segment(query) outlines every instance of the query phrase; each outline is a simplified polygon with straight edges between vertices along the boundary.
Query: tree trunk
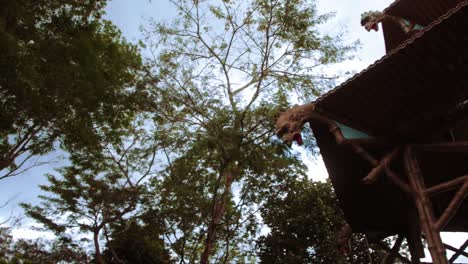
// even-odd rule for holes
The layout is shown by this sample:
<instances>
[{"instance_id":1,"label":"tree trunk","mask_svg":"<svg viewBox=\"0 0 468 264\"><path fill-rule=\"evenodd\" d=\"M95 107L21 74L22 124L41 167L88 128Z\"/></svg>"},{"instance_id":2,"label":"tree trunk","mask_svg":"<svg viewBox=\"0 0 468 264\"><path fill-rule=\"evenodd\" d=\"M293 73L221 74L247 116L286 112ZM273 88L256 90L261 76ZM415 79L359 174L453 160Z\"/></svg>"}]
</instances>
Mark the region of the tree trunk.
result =
<instances>
[{"instance_id":1,"label":"tree trunk","mask_svg":"<svg viewBox=\"0 0 468 264\"><path fill-rule=\"evenodd\" d=\"M212 252L211 252L216 242L216 236L217 228L225 212L225 206L231 190L232 181L235 174L233 168L229 168L223 176L226 178L225 187L223 193L220 199L217 199L214 201L214 205L211 222L208 227L207 235L204 250L201 257L200 264L209 264L209 258Z\"/></svg>"},{"instance_id":2,"label":"tree trunk","mask_svg":"<svg viewBox=\"0 0 468 264\"><path fill-rule=\"evenodd\" d=\"M119 263L124 264L125 262L120 259L112 246L110 241L106 225L104 225L103 230L104 228L104 233L108 247L111 252L112 255L117 263Z\"/></svg>"},{"instance_id":3,"label":"tree trunk","mask_svg":"<svg viewBox=\"0 0 468 264\"><path fill-rule=\"evenodd\" d=\"M95 251L95 255L96 261L100 264L105 264L105 260L103 258L101 254L99 243L99 237L98 239L99 234L99 230L94 230L93 236Z\"/></svg>"}]
</instances>

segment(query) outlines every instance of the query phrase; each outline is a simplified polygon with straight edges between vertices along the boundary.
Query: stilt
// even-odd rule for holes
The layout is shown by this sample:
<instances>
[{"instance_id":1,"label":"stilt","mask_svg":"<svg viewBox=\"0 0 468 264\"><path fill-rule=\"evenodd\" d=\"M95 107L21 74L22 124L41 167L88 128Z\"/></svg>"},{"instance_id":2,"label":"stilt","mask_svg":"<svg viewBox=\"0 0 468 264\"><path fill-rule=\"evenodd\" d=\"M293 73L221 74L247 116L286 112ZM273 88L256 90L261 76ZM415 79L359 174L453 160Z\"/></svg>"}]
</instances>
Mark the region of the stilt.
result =
<instances>
[{"instance_id":1,"label":"stilt","mask_svg":"<svg viewBox=\"0 0 468 264\"><path fill-rule=\"evenodd\" d=\"M446 252L441 239L439 230L436 227L436 220L433 211L431 202L425 190L424 180L421 173L418 162L411 147L407 147L404 154L405 166L411 187L414 193L413 197L418 213L421 227L427 239L429 250L434 264L449 264L446 256Z\"/></svg>"}]
</instances>

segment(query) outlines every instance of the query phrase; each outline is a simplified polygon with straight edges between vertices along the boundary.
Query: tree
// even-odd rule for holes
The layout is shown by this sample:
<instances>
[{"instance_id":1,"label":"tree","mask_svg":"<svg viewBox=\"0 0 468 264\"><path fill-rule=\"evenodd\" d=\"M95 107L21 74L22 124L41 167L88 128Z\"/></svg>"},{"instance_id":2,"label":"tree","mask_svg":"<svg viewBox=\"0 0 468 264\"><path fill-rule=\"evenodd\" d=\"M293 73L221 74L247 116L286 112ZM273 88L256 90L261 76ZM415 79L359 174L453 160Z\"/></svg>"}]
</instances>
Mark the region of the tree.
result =
<instances>
[{"instance_id":1,"label":"tree","mask_svg":"<svg viewBox=\"0 0 468 264\"><path fill-rule=\"evenodd\" d=\"M175 229L173 233L183 245L190 241L201 263L208 263L211 256L216 255L216 262L228 262L234 248L241 244L237 239L246 241L247 237L236 232L245 223L251 223L251 232L255 233L255 208L262 204L258 194L251 192L254 183L264 182L262 178L274 179L283 174L296 175L301 173L293 166L299 164L295 156L288 152L280 143L273 140L273 123L280 111L289 105L288 92L297 92L303 100L309 100L317 95L333 81L333 77L322 74L319 67L343 60L350 48L341 44L339 38L318 33L317 26L325 22L331 16L317 14L314 1L297 0L204 1L190 0L172 0L180 17L170 24L155 23L147 30L148 46L153 47L155 59L149 61L147 69L148 77L160 81L153 91L158 104L158 133L162 139L161 145L168 151L166 172L167 180L191 185L195 203L186 211L193 211L196 220L175 217L176 221L168 224L174 228L189 228L198 234L189 237L181 235L187 232ZM176 191L168 191L168 199L173 202L183 203L184 193ZM236 203L234 198L240 198L241 203ZM200 249L200 237L204 241ZM180 189L180 185L170 190Z\"/></svg>"},{"instance_id":2,"label":"tree","mask_svg":"<svg viewBox=\"0 0 468 264\"><path fill-rule=\"evenodd\" d=\"M157 264L163 264L172 263L170 255L165 246L164 240L161 238L162 234L161 230L162 226L155 219L159 220L161 218L152 216L150 223L145 223L139 224L140 219L132 219L129 221L112 225L112 232L107 239L106 249L103 254L107 263L134 263Z\"/></svg>"},{"instance_id":3,"label":"tree","mask_svg":"<svg viewBox=\"0 0 468 264\"><path fill-rule=\"evenodd\" d=\"M141 68L141 60L137 47L124 40L117 29L109 22L101 19L106 0L77 1L59 0L5 0L0 3L0 101L0 173L0 179L16 175L31 166L31 158L45 154L58 147L57 141L64 150L96 149L100 140L104 137L118 139L120 131L128 124L137 110L145 107L143 101L143 86L138 85L138 72Z\"/></svg>"},{"instance_id":4,"label":"tree","mask_svg":"<svg viewBox=\"0 0 468 264\"><path fill-rule=\"evenodd\" d=\"M44 229L52 231L57 235L62 235L74 230L84 233L92 233L96 261L102 264L106 262L102 255L100 238L103 233L108 241L108 229L114 222L128 223L127 219L134 217L137 212L140 196L145 189L143 180L152 174L155 163L156 149L152 134L147 134L145 128L141 122L135 121L132 127L127 130L126 137L121 143L117 144L101 141L103 153L95 154L95 152L72 152L70 159L72 164L59 170L60 175L48 174L49 185L40 186L42 190L49 194L39 196L42 202L38 205L22 204L26 214L41 224Z\"/></svg>"},{"instance_id":5,"label":"tree","mask_svg":"<svg viewBox=\"0 0 468 264\"><path fill-rule=\"evenodd\" d=\"M330 182L313 182L306 180L296 180L283 187L281 191L269 197L261 212L262 217L265 223L271 230L269 234L262 236L258 241L260 263L370 263L369 258L377 263L381 263L386 253L373 245L370 250L363 235L354 235L350 242L351 252L346 257L339 253L336 240L339 230L345 222Z\"/></svg>"},{"instance_id":6,"label":"tree","mask_svg":"<svg viewBox=\"0 0 468 264\"><path fill-rule=\"evenodd\" d=\"M134 190L117 185L116 178L111 175L107 175L98 178L93 174L88 174L76 172L71 169L61 170L64 177L63 181L52 175L47 176L52 186L40 186L43 190L53 193L55 196L42 196L42 205L33 206L26 204L22 205L25 210L27 215L44 225L46 229L54 231L57 236L64 233L77 228L80 232L92 234L96 258L98 263L105 263L101 254L100 238L99 237L106 225L121 218L135 210L136 206Z\"/></svg>"},{"instance_id":7,"label":"tree","mask_svg":"<svg viewBox=\"0 0 468 264\"><path fill-rule=\"evenodd\" d=\"M52 240L48 240L40 238L35 240L21 239L14 241L9 229L1 228L0 231L0 256L1 254L0 263L3 264L11 264L22 263L26 264L39 263L47 264L64 263L89 263L88 257L82 248L76 243L72 243L70 239L65 237L59 237Z\"/></svg>"}]
</instances>

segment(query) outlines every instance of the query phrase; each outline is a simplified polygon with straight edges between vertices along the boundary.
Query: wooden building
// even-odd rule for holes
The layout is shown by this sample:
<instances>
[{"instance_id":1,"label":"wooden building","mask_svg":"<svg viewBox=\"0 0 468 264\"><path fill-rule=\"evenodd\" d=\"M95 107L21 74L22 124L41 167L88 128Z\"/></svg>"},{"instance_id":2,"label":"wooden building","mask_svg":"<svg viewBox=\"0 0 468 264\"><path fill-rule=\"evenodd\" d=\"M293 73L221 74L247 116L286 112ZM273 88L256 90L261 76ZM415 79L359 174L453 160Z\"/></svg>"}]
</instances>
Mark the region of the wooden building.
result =
<instances>
[{"instance_id":1,"label":"wooden building","mask_svg":"<svg viewBox=\"0 0 468 264\"><path fill-rule=\"evenodd\" d=\"M387 54L363 71L319 98L313 103L288 110L278 120L278 134L289 143L297 138L303 124L309 121L347 221L354 232L365 233L370 239L379 239L392 235L399 235L397 248L403 237L408 239L413 263L419 263L424 254L421 240L426 239L433 263L440 264L453 263L459 255L467 256L468 240L459 250L444 244L439 236L441 231L468 232L468 167L468 0L397 0L382 12L369 12L363 16L362 23L368 30L376 29L382 23ZM446 248L456 252L447 260ZM395 247L388 261L398 255Z\"/></svg>"}]
</instances>

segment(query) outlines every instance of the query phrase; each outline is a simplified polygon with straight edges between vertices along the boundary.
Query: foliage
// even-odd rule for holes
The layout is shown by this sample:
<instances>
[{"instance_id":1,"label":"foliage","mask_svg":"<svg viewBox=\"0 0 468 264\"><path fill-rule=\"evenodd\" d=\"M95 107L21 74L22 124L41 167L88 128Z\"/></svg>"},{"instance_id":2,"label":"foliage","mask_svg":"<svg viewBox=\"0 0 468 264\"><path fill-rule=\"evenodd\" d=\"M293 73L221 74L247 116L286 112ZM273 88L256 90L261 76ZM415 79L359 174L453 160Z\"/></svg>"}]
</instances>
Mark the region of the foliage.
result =
<instances>
[{"instance_id":1,"label":"foliage","mask_svg":"<svg viewBox=\"0 0 468 264\"><path fill-rule=\"evenodd\" d=\"M336 243L337 234L344 223L344 219L330 183L313 182L303 180L293 182L283 187L281 192L269 197L261 212L265 225L270 228L270 233L261 237L258 241L259 255L261 263L370 263L369 258L380 264L386 253L375 248L369 250L364 237L360 235L354 235L350 242L351 253L345 257L338 252L338 247Z\"/></svg>"},{"instance_id":2,"label":"foliage","mask_svg":"<svg viewBox=\"0 0 468 264\"><path fill-rule=\"evenodd\" d=\"M8 55L0 60L1 121L0 169L8 169L6 176L15 175L22 162L30 157L51 151L57 141L69 154L71 164L48 176L49 184L41 187L47 194L40 196L40 205L22 204L28 215L61 237L75 231L93 235L95 261L99 263L169 263L173 260L182 263L256 263L257 257L265 263L308 263L332 263L362 261L367 255L362 239L354 243L356 254L346 260L336 254L334 242L336 229L343 221L329 183L312 183L306 180L305 167L297 154L274 137L274 123L279 113L290 105L292 101L310 101L334 84L334 78L320 71L323 67L346 59L351 47L343 44L339 37L319 33L318 27L329 19L329 14L319 15L313 0L205 0L171 0L180 15L170 23L154 22L147 30L146 44L156 56L142 64L136 48L123 40L115 27L100 18L105 1L93 0L85 2L57 0L37 2L22 0L5 2L5 12L0 11L0 51ZM257 241L265 224L272 231ZM163 159L156 170L157 153ZM309 136L308 147L314 147L314 140ZM63 241L64 245L72 245L74 241ZM301 96L298 100L292 100L291 95ZM43 250L41 244L31 247ZM141 111L152 112L138 116Z\"/></svg>"},{"instance_id":3,"label":"foliage","mask_svg":"<svg viewBox=\"0 0 468 264\"><path fill-rule=\"evenodd\" d=\"M128 129L126 138L117 145L108 143L100 147L105 152L98 155L93 155L94 152L76 153L71 153L72 164L59 170L60 176L48 174L49 185L40 186L42 190L49 194L38 196L43 201L38 205L22 204L26 214L43 225L44 229L52 231L58 235L73 231L92 234L96 257L98 263L104 263L100 251L100 237L109 225L117 221L124 222L130 217L135 214L139 203L140 196L144 190L143 180L152 173L156 153L153 136L147 134L141 123L135 122L133 129Z\"/></svg>"},{"instance_id":4,"label":"foliage","mask_svg":"<svg viewBox=\"0 0 468 264\"><path fill-rule=\"evenodd\" d=\"M77 244L71 241L71 239L64 237L60 237L53 240L39 239L32 240L20 239L14 242L8 229L0 229L0 264L12 264L21 263L26 264L41 263L46 264L67 263L88 263L88 258L83 249Z\"/></svg>"},{"instance_id":5,"label":"foliage","mask_svg":"<svg viewBox=\"0 0 468 264\"><path fill-rule=\"evenodd\" d=\"M0 172L0 179L18 174L30 165L30 158L47 153L58 147L53 144L59 140L63 149L76 151L84 148L95 150L104 136L108 140L118 140L120 131L129 124L135 111L143 107L143 90L139 84L137 74L141 68L141 60L136 46L130 44L123 39L118 29L109 22L100 18L107 0L76 1L60 0L6 0L1 2L0 11L0 107Z\"/></svg>"},{"instance_id":6,"label":"foliage","mask_svg":"<svg viewBox=\"0 0 468 264\"><path fill-rule=\"evenodd\" d=\"M158 223L154 223L155 218L160 219L152 216L150 224L138 224L136 220L129 223L124 222L113 226L111 237L113 237L106 243L106 249L103 253L104 257L108 263L134 263L157 264L161 264L172 263L169 253L165 248L164 240L161 237L161 225Z\"/></svg>"},{"instance_id":7,"label":"foliage","mask_svg":"<svg viewBox=\"0 0 468 264\"><path fill-rule=\"evenodd\" d=\"M161 137L161 144L168 152L163 183L159 190L161 198L156 204L162 213L171 215L165 225L174 229L170 236L173 252L181 259L196 259L207 264L212 255L212 262L228 262L245 257L258 230L259 222L254 213L262 204L262 195L276 179L286 175L295 176L303 173L297 156L273 138L275 121L280 111L290 106L288 94L292 92L301 96L300 100L310 100L333 84L333 76L327 76L320 71L322 66L345 59L350 47L342 44L338 36L318 34L318 26L326 21L331 15L318 15L314 1L302 0L199 1L185 0L172 0L180 16L169 23L154 22L147 30L146 44L155 52L155 60L148 60L148 75L159 82L152 92L158 103L157 132ZM194 200L193 205L187 205L187 198Z\"/></svg>"}]
</instances>

